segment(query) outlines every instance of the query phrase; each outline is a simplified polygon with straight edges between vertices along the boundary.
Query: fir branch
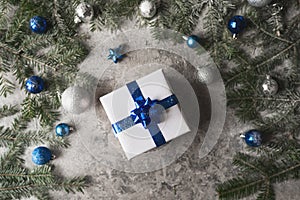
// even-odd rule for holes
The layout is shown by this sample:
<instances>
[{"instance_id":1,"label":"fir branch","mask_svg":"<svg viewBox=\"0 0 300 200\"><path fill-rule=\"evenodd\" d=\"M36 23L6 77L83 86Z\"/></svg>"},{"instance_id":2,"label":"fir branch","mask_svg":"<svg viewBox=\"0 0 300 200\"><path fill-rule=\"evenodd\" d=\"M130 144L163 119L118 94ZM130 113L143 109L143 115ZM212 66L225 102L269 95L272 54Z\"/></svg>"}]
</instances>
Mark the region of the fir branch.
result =
<instances>
[{"instance_id":1,"label":"fir branch","mask_svg":"<svg viewBox=\"0 0 300 200\"><path fill-rule=\"evenodd\" d=\"M6 147L11 143L15 142L16 140L16 133L9 129L10 128L4 128L2 125L0 128L0 144L1 144L0 146L4 146Z\"/></svg>"},{"instance_id":2,"label":"fir branch","mask_svg":"<svg viewBox=\"0 0 300 200\"><path fill-rule=\"evenodd\" d=\"M21 165L24 161L21 157L24 151L24 147L19 143L12 143L11 147L10 145L8 151L3 154L0 158L0 169L2 170L8 167L12 167L10 166L17 167L21 167Z\"/></svg>"},{"instance_id":3,"label":"fir branch","mask_svg":"<svg viewBox=\"0 0 300 200\"><path fill-rule=\"evenodd\" d=\"M10 106L6 105L3 105L1 109L0 107L0 118L1 118L13 115L19 112L20 111L15 104L15 106L8 105Z\"/></svg>"},{"instance_id":4,"label":"fir branch","mask_svg":"<svg viewBox=\"0 0 300 200\"><path fill-rule=\"evenodd\" d=\"M299 39L292 44L291 44L285 48L281 50L277 53L271 57L265 60L260 63L253 66L254 67L248 66L247 65L246 70L240 71L233 76L227 80L226 81L226 85L234 81L241 76L245 74L250 72L251 71L257 70L259 68L264 67L269 63L279 58L284 54L285 54L297 45L300 41L300 39Z\"/></svg>"},{"instance_id":5,"label":"fir branch","mask_svg":"<svg viewBox=\"0 0 300 200\"><path fill-rule=\"evenodd\" d=\"M13 93L15 88L15 87L14 83L9 80L5 77L1 75L0 76L0 96L2 96L7 97L8 95Z\"/></svg>"},{"instance_id":6,"label":"fir branch","mask_svg":"<svg viewBox=\"0 0 300 200\"><path fill-rule=\"evenodd\" d=\"M267 154L258 158L253 158L250 156L243 154L238 154L234 157L237 162L235 162L239 168L244 169L246 166L250 171L247 170L247 176L244 172L240 177L229 180L219 185L217 189L220 199L237 199L241 198L260 192L257 199L274 199L274 193L272 184L282 182L289 179L294 178L299 178L300 172L300 153L299 148L288 148L280 152L276 152L277 156L276 158L271 155ZM258 166L262 166L262 168L258 168ZM299 147L299 144L296 145Z\"/></svg>"}]
</instances>

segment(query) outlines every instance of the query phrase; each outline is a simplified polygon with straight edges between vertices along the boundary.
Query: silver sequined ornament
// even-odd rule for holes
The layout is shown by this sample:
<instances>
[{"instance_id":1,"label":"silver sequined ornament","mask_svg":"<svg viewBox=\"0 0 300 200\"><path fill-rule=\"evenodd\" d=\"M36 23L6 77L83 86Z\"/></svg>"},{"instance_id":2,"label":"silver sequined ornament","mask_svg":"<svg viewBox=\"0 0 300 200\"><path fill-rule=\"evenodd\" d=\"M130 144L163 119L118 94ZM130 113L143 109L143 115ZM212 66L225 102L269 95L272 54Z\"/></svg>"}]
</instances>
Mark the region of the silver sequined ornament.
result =
<instances>
[{"instance_id":1,"label":"silver sequined ornament","mask_svg":"<svg viewBox=\"0 0 300 200\"><path fill-rule=\"evenodd\" d=\"M265 80L263 81L262 85L262 89L264 94L270 96L275 95L278 91L278 84L275 80L270 77L270 75L267 75Z\"/></svg>"},{"instance_id":2,"label":"silver sequined ornament","mask_svg":"<svg viewBox=\"0 0 300 200\"><path fill-rule=\"evenodd\" d=\"M143 0L145 1L142 1L139 7L140 13L144 18L148 18L148 19L152 18L156 14L157 10L156 6L154 2L147 0Z\"/></svg>"},{"instance_id":3,"label":"silver sequined ornament","mask_svg":"<svg viewBox=\"0 0 300 200\"><path fill-rule=\"evenodd\" d=\"M73 86L68 88L63 92L62 97L62 105L64 109L68 112L75 114L79 114L84 112L84 111L88 109L91 103L91 96L89 92L85 89L81 87L77 86Z\"/></svg>"},{"instance_id":4,"label":"silver sequined ornament","mask_svg":"<svg viewBox=\"0 0 300 200\"><path fill-rule=\"evenodd\" d=\"M93 8L90 4L84 2L80 3L76 8L75 11L75 16L74 21L75 23L86 22L90 21L93 17L94 13Z\"/></svg>"},{"instance_id":5,"label":"silver sequined ornament","mask_svg":"<svg viewBox=\"0 0 300 200\"><path fill-rule=\"evenodd\" d=\"M273 0L247 0L250 5L256 7L262 7L267 5Z\"/></svg>"}]
</instances>

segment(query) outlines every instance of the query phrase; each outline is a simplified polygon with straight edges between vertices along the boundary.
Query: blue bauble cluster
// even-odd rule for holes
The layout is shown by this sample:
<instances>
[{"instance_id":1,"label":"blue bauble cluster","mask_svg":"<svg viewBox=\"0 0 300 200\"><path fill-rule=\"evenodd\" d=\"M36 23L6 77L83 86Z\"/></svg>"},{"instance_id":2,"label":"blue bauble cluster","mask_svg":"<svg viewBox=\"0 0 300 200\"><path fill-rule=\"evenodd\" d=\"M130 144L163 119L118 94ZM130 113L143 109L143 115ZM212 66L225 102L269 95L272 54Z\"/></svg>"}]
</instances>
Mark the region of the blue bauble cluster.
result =
<instances>
[{"instance_id":1,"label":"blue bauble cluster","mask_svg":"<svg viewBox=\"0 0 300 200\"><path fill-rule=\"evenodd\" d=\"M57 125L55 129L57 137L58 136L63 137L69 135L71 131L71 127L67 124L65 123L61 123Z\"/></svg>"},{"instance_id":2,"label":"blue bauble cluster","mask_svg":"<svg viewBox=\"0 0 300 200\"><path fill-rule=\"evenodd\" d=\"M47 163L51 160L52 154L50 150L46 147L41 146L36 148L35 148L32 153L32 159L33 163L35 163L37 165L43 165Z\"/></svg>"},{"instance_id":3,"label":"blue bauble cluster","mask_svg":"<svg viewBox=\"0 0 300 200\"><path fill-rule=\"evenodd\" d=\"M233 17L229 20L228 25L228 29L229 29L231 33L235 35L238 34L243 31L246 27L246 21L244 17L239 15L237 15Z\"/></svg>"},{"instance_id":4,"label":"blue bauble cluster","mask_svg":"<svg viewBox=\"0 0 300 200\"><path fill-rule=\"evenodd\" d=\"M44 18L40 16L33 16L35 17L31 18L29 24L30 24L30 28L32 31L32 32L40 34L45 33L47 29L47 20Z\"/></svg>"},{"instance_id":5,"label":"blue bauble cluster","mask_svg":"<svg viewBox=\"0 0 300 200\"><path fill-rule=\"evenodd\" d=\"M199 37L195 35L192 35L188 37L186 42L187 42L188 47L192 48L196 48L199 44L200 39L199 38Z\"/></svg>"},{"instance_id":6,"label":"blue bauble cluster","mask_svg":"<svg viewBox=\"0 0 300 200\"><path fill-rule=\"evenodd\" d=\"M249 130L251 131L247 131L244 135L244 139L247 145L251 146L252 147L257 147L261 146L262 142L262 135L259 131L255 130Z\"/></svg>"},{"instance_id":7,"label":"blue bauble cluster","mask_svg":"<svg viewBox=\"0 0 300 200\"><path fill-rule=\"evenodd\" d=\"M43 79L41 77L37 76L32 76L26 80L25 87L28 92L35 94L39 93L44 90L44 84L45 86Z\"/></svg>"}]
</instances>

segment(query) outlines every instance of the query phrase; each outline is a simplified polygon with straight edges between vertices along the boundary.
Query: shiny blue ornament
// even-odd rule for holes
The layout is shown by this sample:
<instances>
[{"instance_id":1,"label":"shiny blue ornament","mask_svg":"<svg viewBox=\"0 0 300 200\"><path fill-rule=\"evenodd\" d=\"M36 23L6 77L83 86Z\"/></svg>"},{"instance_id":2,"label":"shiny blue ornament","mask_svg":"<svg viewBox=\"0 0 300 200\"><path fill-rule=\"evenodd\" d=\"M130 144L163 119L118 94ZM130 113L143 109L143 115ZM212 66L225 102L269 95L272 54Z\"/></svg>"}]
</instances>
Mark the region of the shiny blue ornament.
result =
<instances>
[{"instance_id":1,"label":"shiny blue ornament","mask_svg":"<svg viewBox=\"0 0 300 200\"><path fill-rule=\"evenodd\" d=\"M242 16L237 15L233 17L229 20L228 24L228 28L233 35L234 37L241 32L246 28L246 21L244 17Z\"/></svg>"},{"instance_id":2,"label":"shiny blue ornament","mask_svg":"<svg viewBox=\"0 0 300 200\"><path fill-rule=\"evenodd\" d=\"M247 131L244 135L240 136L245 139L246 144L252 147L258 147L262 145L262 136L260 132L256 130L249 130L251 131Z\"/></svg>"},{"instance_id":3,"label":"shiny blue ornament","mask_svg":"<svg viewBox=\"0 0 300 200\"><path fill-rule=\"evenodd\" d=\"M30 19L30 28L32 31L32 32L40 34L45 33L47 29L47 20L45 18L38 16L34 16L34 17Z\"/></svg>"},{"instance_id":4,"label":"shiny blue ornament","mask_svg":"<svg viewBox=\"0 0 300 200\"><path fill-rule=\"evenodd\" d=\"M47 163L51 160L52 156L52 154L50 150L46 147L41 146L36 148L35 148L32 153L32 159L33 163L35 163L37 165L43 165Z\"/></svg>"},{"instance_id":5,"label":"shiny blue ornament","mask_svg":"<svg viewBox=\"0 0 300 200\"><path fill-rule=\"evenodd\" d=\"M44 82L42 78L38 76L31 76L30 78L26 80L25 87L28 92L35 94L40 93L43 89L44 91Z\"/></svg>"},{"instance_id":6,"label":"shiny blue ornament","mask_svg":"<svg viewBox=\"0 0 300 200\"><path fill-rule=\"evenodd\" d=\"M108 59L114 60L112 61L115 63L116 63L124 57L124 55L120 54L121 48L121 46L117 47L119 48L111 49L109 49L109 54Z\"/></svg>"},{"instance_id":7,"label":"shiny blue ornament","mask_svg":"<svg viewBox=\"0 0 300 200\"><path fill-rule=\"evenodd\" d=\"M186 42L189 47L191 48L195 48L199 45L199 41L200 41L199 37L195 35L192 35L188 37Z\"/></svg>"},{"instance_id":8,"label":"shiny blue ornament","mask_svg":"<svg viewBox=\"0 0 300 200\"><path fill-rule=\"evenodd\" d=\"M58 136L63 137L69 135L71 131L71 127L67 124L65 123L61 123L57 125L55 129L57 137Z\"/></svg>"}]
</instances>

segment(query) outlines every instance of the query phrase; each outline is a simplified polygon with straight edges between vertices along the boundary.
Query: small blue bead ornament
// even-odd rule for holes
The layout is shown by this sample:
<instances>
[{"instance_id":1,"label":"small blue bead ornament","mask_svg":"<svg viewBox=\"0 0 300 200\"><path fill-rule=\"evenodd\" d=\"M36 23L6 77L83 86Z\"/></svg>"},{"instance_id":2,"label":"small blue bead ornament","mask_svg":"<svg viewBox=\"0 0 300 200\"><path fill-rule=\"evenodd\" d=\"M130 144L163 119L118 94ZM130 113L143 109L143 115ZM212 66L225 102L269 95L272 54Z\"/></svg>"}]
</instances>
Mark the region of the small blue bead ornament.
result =
<instances>
[{"instance_id":1,"label":"small blue bead ornament","mask_svg":"<svg viewBox=\"0 0 300 200\"><path fill-rule=\"evenodd\" d=\"M31 76L31 77L27 79L25 83L25 87L27 91L33 94L35 94L39 93L44 90L44 82L42 78L38 76Z\"/></svg>"},{"instance_id":2,"label":"small blue bead ornament","mask_svg":"<svg viewBox=\"0 0 300 200\"><path fill-rule=\"evenodd\" d=\"M121 48L121 46L117 47L119 48L111 49L109 49L109 54L108 59L114 60L112 61L115 63L116 63L124 57L124 55L120 54Z\"/></svg>"},{"instance_id":3,"label":"small blue bead ornament","mask_svg":"<svg viewBox=\"0 0 300 200\"><path fill-rule=\"evenodd\" d=\"M30 19L30 28L32 31L32 32L40 34L45 33L47 29L47 20L45 18L38 16L34 16L34 17Z\"/></svg>"},{"instance_id":4,"label":"small blue bead ornament","mask_svg":"<svg viewBox=\"0 0 300 200\"><path fill-rule=\"evenodd\" d=\"M58 136L63 137L69 135L72 130L72 127L65 123L61 123L57 125L55 129L57 137Z\"/></svg>"},{"instance_id":5,"label":"small blue bead ornament","mask_svg":"<svg viewBox=\"0 0 300 200\"><path fill-rule=\"evenodd\" d=\"M187 46L191 48L196 48L199 44L200 39L199 37L195 35L192 35L186 38L186 40ZM184 38L185 40L185 37Z\"/></svg>"},{"instance_id":6,"label":"small blue bead ornament","mask_svg":"<svg viewBox=\"0 0 300 200\"><path fill-rule=\"evenodd\" d=\"M52 158L53 157L51 151L46 147L41 146L36 148L35 148L32 153L32 159L33 163L35 163L37 165L43 165L49 162Z\"/></svg>"},{"instance_id":7,"label":"small blue bead ornament","mask_svg":"<svg viewBox=\"0 0 300 200\"><path fill-rule=\"evenodd\" d=\"M258 147L262 145L262 136L260 132L256 130L249 130L251 131L247 131L245 134L241 135L241 138L245 138L244 139L247 145L251 146L252 147Z\"/></svg>"},{"instance_id":8,"label":"small blue bead ornament","mask_svg":"<svg viewBox=\"0 0 300 200\"><path fill-rule=\"evenodd\" d=\"M236 38L236 35L243 31L246 27L246 21L244 17L242 16L237 15L233 17L229 20L228 24L228 28L233 35L233 38Z\"/></svg>"}]
</instances>

